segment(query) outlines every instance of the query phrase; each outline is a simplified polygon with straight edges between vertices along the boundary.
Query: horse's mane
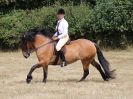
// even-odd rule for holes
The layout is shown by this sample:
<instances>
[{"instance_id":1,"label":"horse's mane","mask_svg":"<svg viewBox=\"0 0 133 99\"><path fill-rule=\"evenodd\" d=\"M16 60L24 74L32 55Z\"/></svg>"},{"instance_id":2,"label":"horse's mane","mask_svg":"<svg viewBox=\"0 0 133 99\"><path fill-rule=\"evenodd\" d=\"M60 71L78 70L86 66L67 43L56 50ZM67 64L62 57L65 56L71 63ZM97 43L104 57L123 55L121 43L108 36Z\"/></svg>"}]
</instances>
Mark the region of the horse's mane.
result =
<instances>
[{"instance_id":1,"label":"horse's mane","mask_svg":"<svg viewBox=\"0 0 133 99\"><path fill-rule=\"evenodd\" d=\"M23 33L21 37L21 41L25 40L28 41L34 41L36 35L39 34L40 34L46 37L51 38L52 36L52 35L49 30L48 28L35 28L28 30L28 31Z\"/></svg>"}]
</instances>

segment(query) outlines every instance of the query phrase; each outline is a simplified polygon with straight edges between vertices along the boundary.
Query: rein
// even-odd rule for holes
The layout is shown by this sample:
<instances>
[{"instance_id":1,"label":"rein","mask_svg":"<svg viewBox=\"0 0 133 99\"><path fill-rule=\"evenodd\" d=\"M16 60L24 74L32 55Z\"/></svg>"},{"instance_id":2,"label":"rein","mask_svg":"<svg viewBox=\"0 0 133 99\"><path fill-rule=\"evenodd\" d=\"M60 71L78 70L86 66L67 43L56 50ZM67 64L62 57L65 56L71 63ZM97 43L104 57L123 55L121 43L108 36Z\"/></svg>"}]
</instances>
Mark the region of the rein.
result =
<instances>
[{"instance_id":1,"label":"rein","mask_svg":"<svg viewBox=\"0 0 133 99\"><path fill-rule=\"evenodd\" d=\"M54 40L53 40L49 41L49 42L42 45L36 48L32 49L30 49L26 52L28 52L28 54L34 53L32 52L36 51L42 47L43 47L49 44L54 42Z\"/></svg>"}]
</instances>

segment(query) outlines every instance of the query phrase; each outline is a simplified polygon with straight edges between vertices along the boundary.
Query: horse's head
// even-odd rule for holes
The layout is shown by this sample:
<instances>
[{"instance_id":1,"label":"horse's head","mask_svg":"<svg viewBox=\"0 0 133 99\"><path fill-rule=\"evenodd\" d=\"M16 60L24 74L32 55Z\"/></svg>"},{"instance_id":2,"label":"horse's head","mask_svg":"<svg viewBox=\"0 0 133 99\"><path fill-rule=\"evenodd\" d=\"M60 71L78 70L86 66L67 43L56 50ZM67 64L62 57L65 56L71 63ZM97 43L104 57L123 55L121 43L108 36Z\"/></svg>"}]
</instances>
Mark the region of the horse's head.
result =
<instances>
[{"instance_id":1,"label":"horse's head","mask_svg":"<svg viewBox=\"0 0 133 99\"><path fill-rule=\"evenodd\" d=\"M30 50L34 49L34 41L37 33L38 34L42 34L43 36L51 38L52 34L51 36L50 32L46 29L34 28L36 29L32 29L27 32L23 33L21 37L21 46L22 52L24 57L27 58L30 56Z\"/></svg>"},{"instance_id":2,"label":"horse's head","mask_svg":"<svg viewBox=\"0 0 133 99\"><path fill-rule=\"evenodd\" d=\"M30 50L33 49L34 45L33 46L34 39L33 34L35 33L31 32L24 32L26 33L22 34L21 39L21 46L22 52L24 57L27 58L30 56Z\"/></svg>"}]
</instances>

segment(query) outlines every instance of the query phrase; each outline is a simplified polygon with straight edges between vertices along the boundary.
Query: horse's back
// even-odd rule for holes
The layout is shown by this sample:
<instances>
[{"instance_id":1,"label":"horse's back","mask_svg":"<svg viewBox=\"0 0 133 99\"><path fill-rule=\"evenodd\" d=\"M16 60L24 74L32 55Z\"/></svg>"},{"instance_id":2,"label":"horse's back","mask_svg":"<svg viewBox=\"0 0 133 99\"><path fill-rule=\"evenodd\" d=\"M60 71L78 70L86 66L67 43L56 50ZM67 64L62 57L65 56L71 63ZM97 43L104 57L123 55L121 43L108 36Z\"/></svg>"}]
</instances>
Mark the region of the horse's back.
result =
<instances>
[{"instance_id":1,"label":"horse's back","mask_svg":"<svg viewBox=\"0 0 133 99\"><path fill-rule=\"evenodd\" d=\"M85 39L78 39L73 41L72 41L68 44L68 48L69 46L73 47L71 46L75 47L84 48L89 48L90 47L95 49L94 43L92 41Z\"/></svg>"},{"instance_id":2,"label":"horse's back","mask_svg":"<svg viewBox=\"0 0 133 99\"><path fill-rule=\"evenodd\" d=\"M93 42L89 40L85 39L76 39L78 40L71 41L70 44L77 43L75 44L81 43L88 44L92 44L93 46Z\"/></svg>"}]
</instances>

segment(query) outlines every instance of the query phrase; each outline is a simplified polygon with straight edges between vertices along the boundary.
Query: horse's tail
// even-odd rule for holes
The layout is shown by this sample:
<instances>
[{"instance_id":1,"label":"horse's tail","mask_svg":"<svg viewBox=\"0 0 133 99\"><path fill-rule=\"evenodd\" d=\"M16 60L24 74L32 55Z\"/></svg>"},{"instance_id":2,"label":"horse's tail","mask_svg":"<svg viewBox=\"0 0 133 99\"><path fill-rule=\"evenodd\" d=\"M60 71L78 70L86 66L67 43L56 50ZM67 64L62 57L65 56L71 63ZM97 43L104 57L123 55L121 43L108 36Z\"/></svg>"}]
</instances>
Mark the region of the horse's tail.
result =
<instances>
[{"instance_id":1,"label":"horse's tail","mask_svg":"<svg viewBox=\"0 0 133 99\"><path fill-rule=\"evenodd\" d=\"M112 70L112 72L109 67L110 64L109 63L105 57L104 56L100 48L96 43L95 45L97 52L97 56L102 68L103 68L105 74L108 79L113 78L111 79L116 78L113 76L113 72L116 70Z\"/></svg>"}]
</instances>

